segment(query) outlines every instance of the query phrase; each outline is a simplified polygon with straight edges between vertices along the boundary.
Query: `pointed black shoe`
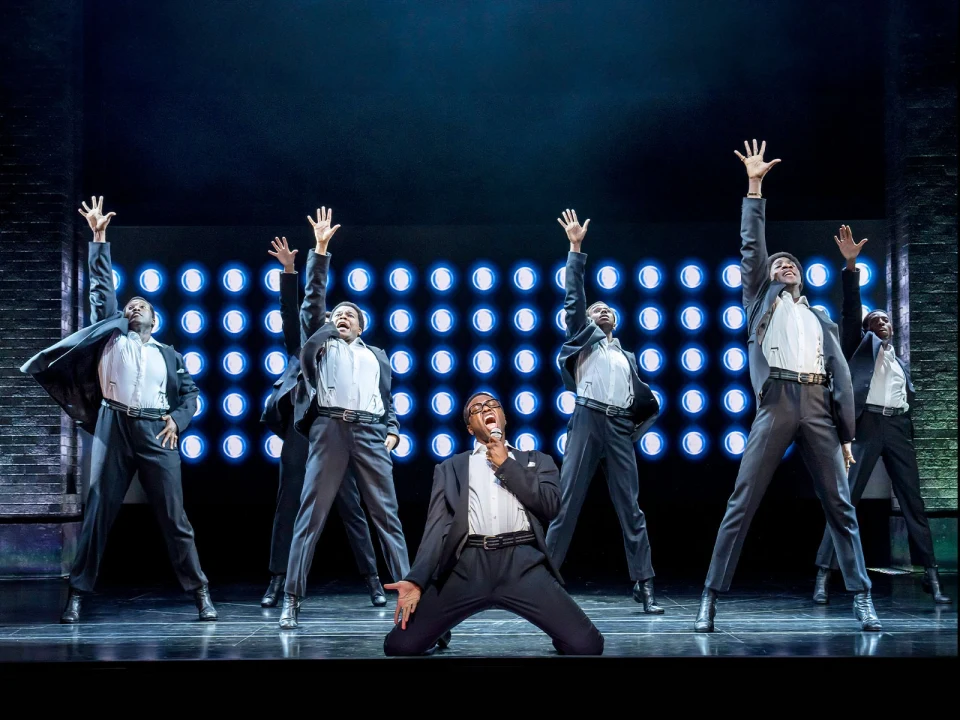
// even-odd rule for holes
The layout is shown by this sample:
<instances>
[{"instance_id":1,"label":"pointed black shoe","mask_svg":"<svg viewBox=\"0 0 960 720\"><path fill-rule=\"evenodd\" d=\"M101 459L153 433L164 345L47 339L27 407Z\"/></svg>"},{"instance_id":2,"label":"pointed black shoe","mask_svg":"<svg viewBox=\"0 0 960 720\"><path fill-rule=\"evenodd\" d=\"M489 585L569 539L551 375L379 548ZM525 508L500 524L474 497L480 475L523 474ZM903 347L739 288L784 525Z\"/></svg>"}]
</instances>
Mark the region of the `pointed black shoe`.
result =
<instances>
[{"instance_id":1,"label":"pointed black shoe","mask_svg":"<svg viewBox=\"0 0 960 720\"><path fill-rule=\"evenodd\" d=\"M376 607L382 607L386 605L387 601L384 590L377 574L372 574L364 577L369 588L371 603Z\"/></svg>"},{"instance_id":2,"label":"pointed black shoe","mask_svg":"<svg viewBox=\"0 0 960 720\"><path fill-rule=\"evenodd\" d=\"M82 595L74 589L70 587L67 601L60 619L60 623L65 624L74 624L79 623L82 600Z\"/></svg>"},{"instance_id":3,"label":"pointed black shoe","mask_svg":"<svg viewBox=\"0 0 960 720\"><path fill-rule=\"evenodd\" d=\"M642 582L638 581L633 588L633 597L636 602L642 603L646 614L664 614L664 609L656 603L654 589L653 579L651 578Z\"/></svg>"},{"instance_id":4,"label":"pointed black shoe","mask_svg":"<svg viewBox=\"0 0 960 720\"><path fill-rule=\"evenodd\" d=\"M716 613L716 607L717 593L710 588L704 588L701 598L699 611L696 619L694 628L697 633L714 632L714 620Z\"/></svg>"},{"instance_id":5,"label":"pointed black shoe","mask_svg":"<svg viewBox=\"0 0 960 720\"><path fill-rule=\"evenodd\" d=\"M855 616L860 623L861 631L870 632L878 632L882 631L882 627L874 607L872 600L871 591L861 593L857 593L854 597L854 601L853 605Z\"/></svg>"},{"instance_id":6,"label":"pointed black shoe","mask_svg":"<svg viewBox=\"0 0 960 720\"><path fill-rule=\"evenodd\" d=\"M438 648L442 650L447 648L451 642L452 636L451 631L446 631L437 641Z\"/></svg>"},{"instance_id":7,"label":"pointed black shoe","mask_svg":"<svg viewBox=\"0 0 960 720\"><path fill-rule=\"evenodd\" d=\"M925 575L922 584L922 589L927 593L933 596L934 603L939 605L952 604L952 599L942 593L939 575L937 566L925 568Z\"/></svg>"},{"instance_id":8,"label":"pointed black shoe","mask_svg":"<svg viewBox=\"0 0 960 720\"><path fill-rule=\"evenodd\" d=\"M218 613L212 602L208 585L203 585L194 592L195 603L199 613L199 621L218 621Z\"/></svg>"},{"instance_id":9,"label":"pointed black shoe","mask_svg":"<svg viewBox=\"0 0 960 720\"><path fill-rule=\"evenodd\" d=\"M813 603L824 605L829 603L829 583L832 570L820 567L818 570L815 582L815 586L813 596Z\"/></svg>"},{"instance_id":10,"label":"pointed black shoe","mask_svg":"<svg viewBox=\"0 0 960 720\"><path fill-rule=\"evenodd\" d=\"M280 629L296 629L298 626L298 615L300 607L302 603L302 599L292 594L285 592L283 598L282 612L279 621Z\"/></svg>"},{"instance_id":11,"label":"pointed black shoe","mask_svg":"<svg viewBox=\"0 0 960 720\"><path fill-rule=\"evenodd\" d=\"M266 608L271 607L275 607L278 603L284 587L286 574L280 574L278 575L272 575L269 585L262 598L260 603L262 607Z\"/></svg>"}]
</instances>

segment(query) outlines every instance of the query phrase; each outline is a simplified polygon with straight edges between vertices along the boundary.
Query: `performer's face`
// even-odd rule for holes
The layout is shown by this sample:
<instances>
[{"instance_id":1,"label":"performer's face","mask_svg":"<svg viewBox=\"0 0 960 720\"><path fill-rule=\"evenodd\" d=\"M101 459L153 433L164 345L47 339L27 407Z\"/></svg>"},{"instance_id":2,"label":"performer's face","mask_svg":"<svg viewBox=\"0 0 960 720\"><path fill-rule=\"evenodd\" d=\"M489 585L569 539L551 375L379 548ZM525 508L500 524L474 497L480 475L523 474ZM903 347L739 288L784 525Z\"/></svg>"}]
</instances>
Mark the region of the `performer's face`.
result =
<instances>
[{"instance_id":1,"label":"performer's face","mask_svg":"<svg viewBox=\"0 0 960 720\"><path fill-rule=\"evenodd\" d=\"M142 297L135 297L130 299L124 308L123 314L128 320L128 327L135 332L141 332L143 328L153 329L155 322L155 314L150 303Z\"/></svg>"},{"instance_id":2,"label":"performer's face","mask_svg":"<svg viewBox=\"0 0 960 720\"><path fill-rule=\"evenodd\" d=\"M332 322L334 323L341 339L349 343L354 341L360 334L359 318L356 310L352 306L343 305L335 309L331 317Z\"/></svg>"},{"instance_id":3,"label":"performer's face","mask_svg":"<svg viewBox=\"0 0 960 720\"><path fill-rule=\"evenodd\" d=\"M771 280L783 283L788 287L792 288L798 286L801 281L799 270L794 262L788 257L780 256L771 264Z\"/></svg>"},{"instance_id":4,"label":"performer's face","mask_svg":"<svg viewBox=\"0 0 960 720\"><path fill-rule=\"evenodd\" d=\"M503 409L498 400L487 394L479 394L471 400L467 425L469 433L477 438L482 442L487 442L490 438L490 430L497 426L501 431L505 433L506 421Z\"/></svg>"},{"instance_id":5,"label":"performer's face","mask_svg":"<svg viewBox=\"0 0 960 720\"><path fill-rule=\"evenodd\" d=\"M880 339L885 341L890 340L893 336L893 327L887 314L882 311L874 311L868 319L868 329L876 334Z\"/></svg>"},{"instance_id":6,"label":"performer's face","mask_svg":"<svg viewBox=\"0 0 960 720\"><path fill-rule=\"evenodd\" d=\"M606 333L612 333L616 326L615 314L611 308L604 303L599 302L590 307L590 317L600 329Z\"/></svg>"}]
</instances>

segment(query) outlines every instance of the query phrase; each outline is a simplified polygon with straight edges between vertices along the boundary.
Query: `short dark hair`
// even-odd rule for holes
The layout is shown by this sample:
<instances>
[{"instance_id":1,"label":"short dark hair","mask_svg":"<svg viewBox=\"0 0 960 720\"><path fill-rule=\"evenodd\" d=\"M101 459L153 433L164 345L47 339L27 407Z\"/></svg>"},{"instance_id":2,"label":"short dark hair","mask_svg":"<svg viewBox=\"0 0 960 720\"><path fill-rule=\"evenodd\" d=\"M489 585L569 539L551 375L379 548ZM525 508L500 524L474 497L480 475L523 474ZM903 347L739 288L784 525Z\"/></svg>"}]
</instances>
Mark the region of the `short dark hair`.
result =
<instances>
[{"instance_id":1,"label":"short dark hair","mask_svg":"<svg viewBox=\"0 0 960 720\"><path fill-rule=\"evenodd\" d=\"M877 315L882 314L885 316L890 317L885 309L879 309L879 308L870 312L865 315L862 321L862 329L866 332L869 328L870 320Z\"/></svg>"},{"instance_id":2,"label":"short dark hair","mask_svg":"<svg viewBox=\"0 0 960 720\"><path fill-rule=\"evenodd\" d=\"M124 305L124 309L131 302L135 300L142 300L150 308L151 312L155 317L156 314L155 309L152 303L147 299L141 296L132 296Z\"/></svg>"},{"instance_id":3,"label":"short dark hair","mask_svg":"<svg viewBox=\"0 0 960 720\"><path fill-rule=\"evenodd\" d=\"M800 279L800 287L802 290L803 284L803 267L799 260L792 254L788 252L782 251L769 256L767 266L767 277L769 278L773 263L779 258L784 257L790 260L797 268Z\"/></svg>"},{"instance_id":4,"label":"short dark hair","mask_svg":"<svg viewBox=\"0 0 960 720\"><path fill-rule=\"evenodd\" d=\"M338 308L342 306L347 306L352 308L357 312L359 327L361 331L365 329L365 321L363 312L356 304L348 301L342 301L335 306L330 312L330 318L335 313Z\"/></svg>"},{"instance_id":5,"label":"short dark hair","mask_svg":"<svg viewBox=\"0 0 960 720\"><path fill-rule=\"evenodd\" d=\"M470 415L469 411L474 399L481 395L485 395L499 402L499 400L492 392L486 391L478 391L469 396L463 408L463 417L465 425L469 425L469 419Z\"/></svg>"},{"instance_id":6,"label":"short dark hair","mask_svg":"<svg viewBox=\"0 0 960 720\"><path fill-rule=\"evenodd\" d=\"M596 301L587 308L588 317L596 305L604 305L609 308L613 317L615 327L618 323L618 314L607 302L600 300L602 301Z\"/></svg>"}]
</instances>

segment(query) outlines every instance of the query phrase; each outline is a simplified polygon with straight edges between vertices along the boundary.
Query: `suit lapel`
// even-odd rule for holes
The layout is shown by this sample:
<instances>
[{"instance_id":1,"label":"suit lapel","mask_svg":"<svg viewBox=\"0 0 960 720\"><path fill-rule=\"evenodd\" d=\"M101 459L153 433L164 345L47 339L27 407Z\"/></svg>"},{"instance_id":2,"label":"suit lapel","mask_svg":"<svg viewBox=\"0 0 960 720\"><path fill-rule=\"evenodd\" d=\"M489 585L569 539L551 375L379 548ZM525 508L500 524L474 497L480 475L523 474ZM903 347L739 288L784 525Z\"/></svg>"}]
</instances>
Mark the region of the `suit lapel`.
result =
<instances>
[{"instance_id":1,"label":"suit lapel","mask_svg":"<svg viewBox=\"0 0 960 720\"><path fill-rule=\"evenodd\" d=\"M167 373L167 401L171 409L176 409L179 405L179 382L178 382L176 357L174 349L169 345L158 343L162 355L165 362Z\"/></svg>"},{"instance_id":2,"label":"suit lapel","mask_svg":"<svg viewBox=\"0 0 960 720\"><path fill-rule=\"evenodd\" d=\"M872 352L872 359L875 366L878 356L882 343L880 339L875 333L871 332Z\"/></svg>"}]
</instances>

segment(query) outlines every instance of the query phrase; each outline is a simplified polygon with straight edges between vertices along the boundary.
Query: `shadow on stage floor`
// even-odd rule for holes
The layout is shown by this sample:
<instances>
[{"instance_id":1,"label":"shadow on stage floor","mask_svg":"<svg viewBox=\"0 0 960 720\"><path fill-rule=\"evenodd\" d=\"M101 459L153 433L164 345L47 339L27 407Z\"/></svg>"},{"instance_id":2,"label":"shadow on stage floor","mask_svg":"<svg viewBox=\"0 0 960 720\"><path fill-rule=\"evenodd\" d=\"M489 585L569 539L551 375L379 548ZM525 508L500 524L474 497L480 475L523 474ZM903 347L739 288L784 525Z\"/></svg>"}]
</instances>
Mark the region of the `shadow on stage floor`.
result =
<instances>
[{"instance_id":1,"label":"shadow on stage floor","mask_svg":"<svg viewBox=\"0 0 960 720\"><path fill-rule=\"evenodd\" d=\"M260 586L238 585L211 588L222 619L215 623L199 623L190 597L169 589L106 590L85 599L82 624L63 626L57 622L66 591L64 581L9 581L0 583L0 663L16 663L20 669L62 663L131 668L149 666L152 670L179 664L174 661L246 661L290 668L292 664L272 662L292 658L312 664L390 667L391 671L430 662L432 671L468 666L495 668L507 665L575 662L610 667L614 659L721 658L848 658L862 656L896 658L957 658L957 606L936 606L921 589L919 576L875 576L874 598L884 629L882 633L861 633L851 611L852 596L836 589L829 606L815 606L810 600L810 581L778 582L739 588L720 599L715 634L695 634L692 627L699 597L699 587L662 585L658 599L667 612L661 616L646 616L624 586L575 584L569 589L606 638L603 659L559 658L547 637L530 624L506 612L492 609L455 627L450 647L429 657L407 662L383 658L382 643L393 622L390 608L374 608L361 587L343 581L314 586L302 609L298 631L281 631L277 624L279 610L259 607ZM957 576L944 576L947 592L956 598Z\"/></svg>"}]
</instances>

